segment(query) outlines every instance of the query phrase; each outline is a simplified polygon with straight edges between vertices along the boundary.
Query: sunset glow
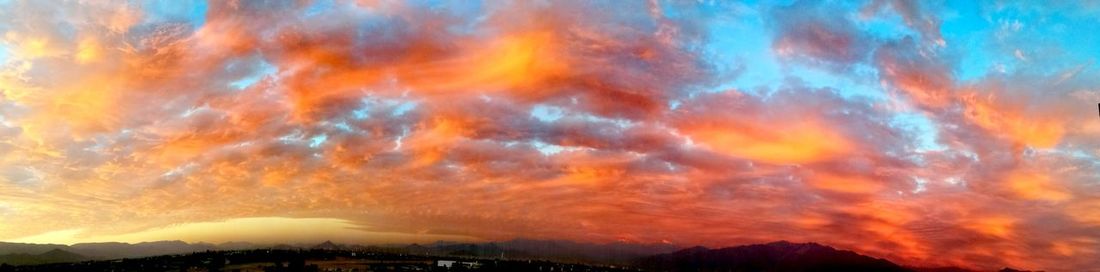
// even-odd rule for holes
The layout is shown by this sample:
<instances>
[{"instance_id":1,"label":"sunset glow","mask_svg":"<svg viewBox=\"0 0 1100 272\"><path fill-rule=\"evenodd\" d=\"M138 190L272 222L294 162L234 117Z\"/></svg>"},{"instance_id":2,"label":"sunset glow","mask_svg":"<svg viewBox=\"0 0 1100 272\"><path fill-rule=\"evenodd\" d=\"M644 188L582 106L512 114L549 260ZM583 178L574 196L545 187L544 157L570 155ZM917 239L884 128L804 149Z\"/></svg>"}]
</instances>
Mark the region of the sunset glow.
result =
<instances>
[{"instance_id":1,"label":"sunset glow","mask_svg":"<svg viewBox=\"0 0 1100 272\"><path fill-rule=\"evenodd\" d=\"M46 243L158 241L287 243L331 240L362 244L449 241L495 241L518 238L721 247L781 240L821 243L916 267L955 266L987 270L1005 267L1054 271L1086 271L1100 268L1100 69L1100 5L1095 2L913 1L354 1L332 0L270 1L0 1L0 241Z\"/></svg>"}]
</instances>

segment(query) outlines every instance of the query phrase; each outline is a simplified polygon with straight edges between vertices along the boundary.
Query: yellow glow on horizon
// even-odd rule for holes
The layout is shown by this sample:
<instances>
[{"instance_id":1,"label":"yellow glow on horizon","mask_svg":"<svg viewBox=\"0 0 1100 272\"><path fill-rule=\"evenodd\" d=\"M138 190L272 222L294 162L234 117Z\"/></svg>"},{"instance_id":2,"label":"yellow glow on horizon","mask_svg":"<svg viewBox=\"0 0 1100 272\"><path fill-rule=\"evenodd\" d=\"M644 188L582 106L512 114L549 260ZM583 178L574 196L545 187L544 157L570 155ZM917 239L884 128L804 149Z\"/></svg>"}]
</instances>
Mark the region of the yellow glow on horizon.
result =
<instances>
[{"instance_id":1,"label":"yellow glow on horizon","mask_svg":"<svg viewBox=\"0 0 1100 272\"><path fill-rule=\"evenodd\" d=\"M341 243L361 243L365 244L384 243L429 242L442 240L455 241L475 241L480 240L469 236L369 231L347 220L332 218L297 218L275 217L256 217L254 218L239 218L222 221L188 223L160 228L149 229L132 233L100 235L90 234L84 229L71 229L54 231L8 240L7 242L69 244L99 242L120 242L133 243L172 240L179 240L192 243L200 242L215 243L238 241L266 244L291 243L309 243L329 240Z\"/></svg>"},{"instance_id":2,"label":"yellow glow on horizon","mask_svg":"<svg viewBox=\"0 0 1100 272\"><path fill-rule=\"evenodd\" d=\"M60 243L63 244L72 244L77 242L70 242L84 230L79 229L68 229L66 230L53 231L14 239L6 240L5 242L25 243L48 244Z\"/></svg>"}]
</instances>

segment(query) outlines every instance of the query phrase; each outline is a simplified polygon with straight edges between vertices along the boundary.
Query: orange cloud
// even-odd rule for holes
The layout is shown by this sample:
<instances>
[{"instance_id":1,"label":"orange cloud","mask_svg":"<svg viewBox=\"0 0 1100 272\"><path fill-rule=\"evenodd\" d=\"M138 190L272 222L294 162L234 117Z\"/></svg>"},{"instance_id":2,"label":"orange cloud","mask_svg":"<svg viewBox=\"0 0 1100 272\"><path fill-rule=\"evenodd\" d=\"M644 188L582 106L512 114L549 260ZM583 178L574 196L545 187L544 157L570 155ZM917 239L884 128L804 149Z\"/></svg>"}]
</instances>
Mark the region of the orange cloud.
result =
<instances>
[{"instance_id":1,"label":"orange cloud","mask_svg":"<svg viewBox=\"0 0 1100 272\"><path fill-rule=\"evenodd\" d=\"M523 92L535 92L537 86L545 86L549 80L567 76L569 72L567 58L553 33L546 31L534 31L530 33L509 34L484 43L472 45L457 57L452 60L445 60L424 64L411 64L409 75L398 77L415 88L428 92L443 93L452 93L465 90L481 90L486 93L496 90L519 90Z\"/></svg>"},{"instance_id":2,"label":"orange cloud","mask_svg":"<svg viewBox=\"0 0 1100 272\"><path fill-rule=\"evenodd\" d=\"M914 40L908 38L898 42L890 43L880 48L876 53L875 58L883 74L883 78L887 80L907 95L918 105L934 108L942 108L947 106L955 100L953 81L949 72L946 68L920 54Z\"/></svg>"},{"instance_id":3,"label":"orange cloud","mask_svg":"<svg viewBox=\"0 0 1100 272\"><path fill-rule=\"evenodd\" d=\"M1064 201L1070 198L1071 194L1067 192L1054 183L1049 175L1025 170L1018 170L1008 174L1005 182L1012 193L1021 198L1026 200L1059 201Z\"/></svg>"},{"instance_id":4,"label":"orange cloud","mask_svg":"<svg viewBox=\"0 0 1100 272\"><path fill-rule=\"evenodd\" d=\"M1011 217L1003 216L993 216L989 217L984 217L974 218L963 223L963 227L982 234L1004 239L1010 238L1010 236L1015 235L1015 226L1018 220Z\"/></svg>"},{"instance_id":5,"label":"orange cloud","mask_svg":"<svg viewBox=\"0 0 1100 272\"><path fill-rule=\"evenodd\" d=\"M1008 138L1015 142L1022 144L1039 148L1049 148L1058 144L1065 131L1063 120L1026 114L1009 105L997 104L995 99L992 95L984 98L972 93L960 95L961 101L965 104L966 117L972 122L985 129Z\"/></svg>"},{"instance_id":6,"label":"orange cloud","mask_svg":"<svg viewBox=\"0 0 1100 272\"><path fill-rule=\"evenodd\" d=\"M808 184L815 188L833 192L856 194L870 194L882 191L885 187L881 181L877 181L872 179L859 176L845 175L836 175L825 173L815 173L813 176L808 178Z\"/></svg>"},{"instance_id":7,"label":"orange cloud","mask_svg":"<svg viewBox=\"0 0 1100 272\"><path fill-rule=\"evenodd\" d=\"M790 163L809 163L829 159L840 155L849 150L851 146L846 139L817 123L792 120L792 123L786 123L774 128L763 127L757 124L750 124L724 123L720 125L689 127L681 131L698 143L719 152L734 156L760 161L779 164Z\"/></svg>"}]
</instances>

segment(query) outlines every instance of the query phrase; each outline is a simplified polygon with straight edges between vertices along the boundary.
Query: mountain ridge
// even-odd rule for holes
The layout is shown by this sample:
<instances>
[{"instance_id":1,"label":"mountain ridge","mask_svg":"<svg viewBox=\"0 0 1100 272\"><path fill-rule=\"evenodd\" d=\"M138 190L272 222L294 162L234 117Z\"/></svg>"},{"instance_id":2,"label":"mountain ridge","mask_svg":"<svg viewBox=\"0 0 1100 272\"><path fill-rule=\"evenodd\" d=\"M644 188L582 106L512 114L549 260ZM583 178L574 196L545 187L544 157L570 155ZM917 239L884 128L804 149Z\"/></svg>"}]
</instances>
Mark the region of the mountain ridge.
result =
<instances>
[{"instance_id":1,"label":"mountain ridge","mask_svg":"<svg viewBox=\"0 0 1100 272\"><path fill-rule=\"evenodd\" d=\"M31 265L53 263L73 262L86 260L86 257L82 255L57 248L38 254L18 253L0 255L0 264L17 265Z\"/></svg>"},{"instance_id":2,"label":"mountain ridge","mask_svg":"<svg viewBox=\"0 0 1100 272\"><path fill-rule=\"evenodd\" d=\"M841 250L815 243L792 243L785 240L770 243L746 245L714 249L698 246L677 251L672 253L660 254L644 258L638 261L639 267L660 271L887 271L910 272L915 270L896 264L887 260L863 255L847 250Z\"/></svg>"}]
</instances>

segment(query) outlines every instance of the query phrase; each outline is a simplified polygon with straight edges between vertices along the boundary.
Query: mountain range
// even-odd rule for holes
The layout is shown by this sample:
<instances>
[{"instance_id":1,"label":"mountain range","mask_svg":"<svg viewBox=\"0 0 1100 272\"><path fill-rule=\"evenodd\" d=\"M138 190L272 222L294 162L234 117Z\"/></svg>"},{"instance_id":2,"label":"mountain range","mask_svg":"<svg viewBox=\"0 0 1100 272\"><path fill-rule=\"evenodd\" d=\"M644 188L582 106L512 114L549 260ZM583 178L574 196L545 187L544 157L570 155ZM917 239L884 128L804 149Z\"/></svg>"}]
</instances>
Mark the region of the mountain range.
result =
<instances>
[{"instance_id":1,"label":"mountain range","mask_svg":"<svg viewBox=\"0 0 1100 272\"><path fill-rule=\"evenodd\" d=\"M814 243L794 243L779 241L774 243L740 246L717 249L710 249L703 247L695 247L681 250L671 253L656 255L639 260L639 266L652 270L661 271L851 271L915 271L885 260L861 255L851 251L840 250Z\"/></svg>"},{"instance_id":2,"label":"mountain range","mask_svg":"<svg viewBox=\"0 0 1100 272\"><path fill-rule=\"evenodd\" d=\"M74 262L87 260L87 257L77 254L56 248L39 254L17 253L0 255L0 264L19 265L28 265L65 262Z\"/></svg>"},{"instance_id":3,"label":"mountain range","mask_svg":"<svg viewBox=\"0 0 1100 272\"><path fill-rule=\"evenodd\" d=\"M0 242L0 259L14 255L39 255L58 250L75 254L81 256L83 260L117 259L187 253L211 250L222 250L237 249L228 247L224 248L208 243L188 243L181 241L158 241L154 242L144 242L135 244L114 242L96 243L80 243L71 245L12 243ZM253 245L247 248L255 248L260 247Z\"/></svg>"}]
</instances>

